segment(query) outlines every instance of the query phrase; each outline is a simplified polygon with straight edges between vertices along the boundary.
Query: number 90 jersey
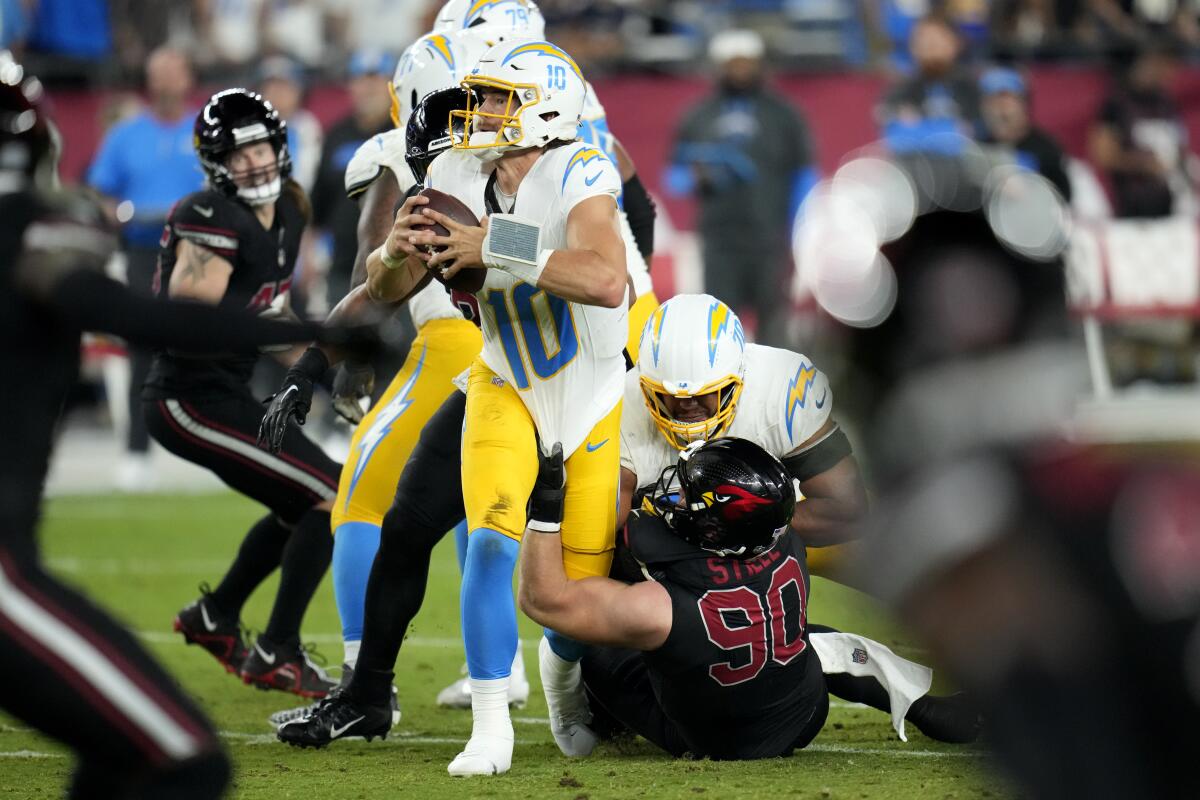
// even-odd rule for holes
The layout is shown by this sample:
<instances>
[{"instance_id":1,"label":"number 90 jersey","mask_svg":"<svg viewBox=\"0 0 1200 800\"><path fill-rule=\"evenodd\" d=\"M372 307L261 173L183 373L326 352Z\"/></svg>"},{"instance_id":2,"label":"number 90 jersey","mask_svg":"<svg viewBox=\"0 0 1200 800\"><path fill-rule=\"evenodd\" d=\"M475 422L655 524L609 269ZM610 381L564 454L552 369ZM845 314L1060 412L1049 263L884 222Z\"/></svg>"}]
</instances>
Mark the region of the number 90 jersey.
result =
<instances>
[{"instance_id":1,"label":"number 90 jersey","mask_svg":"<svg viewBox=\"0 0 1200 800\"><path fill-rule=\"evenodd\" d=\"M620 402L624 388L624 362L622 351L628 335L626 302L613 309L566 301L493 268L477 296L482 315L483 345L481 357L489 369L514 385L544 442L561 442L567 457L581 444L590 430ZM546 148L520 184L512 213L541 224L541 249L567 249L567 217L578 202L603 194L615 199L622 185L615 165L599 149L577 142ZM485 163L467 152L448 150L430 165L425 186L449 193L468 205L479 218L486 214L484 194L495 163Z\"/></svg>"},{"instance_id":2,"label":"number 90 jersey","mask_svg":"<svg viewBox=\"0 0 1200 800\"><path fill-rule=\"evenodd\" d=\"M749 440L781 459L812 437L829 418L832 408L832 395L827 377L804 355L787 350L748 343L745 349L744 388L738 400L734 417L724 435ZM639 489L655 482L666 467L676 464L679 453L659 431L645 404L637 369L627 375L621 431L621 466L636 474ZM652 316L644 335L653 336L656 317ZM658 350L651 348L652 357Z\"/></svg>"}]
</instances>

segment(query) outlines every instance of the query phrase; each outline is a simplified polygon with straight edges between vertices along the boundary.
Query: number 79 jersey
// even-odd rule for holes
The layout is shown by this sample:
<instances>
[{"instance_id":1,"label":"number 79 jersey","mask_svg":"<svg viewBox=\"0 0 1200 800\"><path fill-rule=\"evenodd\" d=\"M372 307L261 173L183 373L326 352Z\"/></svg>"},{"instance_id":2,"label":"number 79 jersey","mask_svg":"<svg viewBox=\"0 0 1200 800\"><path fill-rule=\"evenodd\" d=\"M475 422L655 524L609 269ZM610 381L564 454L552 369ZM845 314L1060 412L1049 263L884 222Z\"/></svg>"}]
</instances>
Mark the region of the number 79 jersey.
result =
<instances>
[{"instance_id":1,"label":"number 79 jersey","mask_svg":"<svg viewBox=\"0 0 1200 800\"><path fill-rule=\"evenodd\" d=\"M590 430L613 409L622 398L625 372L622 350L628 334L626 303L612 309L567 301L493 268L477 296L482 316L483 346L481 357L487 367L516 388L544 443L561 442L567 457L584 441ZM541 223L541 249L567 249L566 223L569 213L580 201L603 194L615 199L622 185L616 167L599 149L577 142L548 148L534 164L519 186L512 214ZM450 150L437 157L429 169L425 185L458 197L480 218L486 214L484 194L495 163L484 163L471 154Z\"/></svg>"}]
</instances>

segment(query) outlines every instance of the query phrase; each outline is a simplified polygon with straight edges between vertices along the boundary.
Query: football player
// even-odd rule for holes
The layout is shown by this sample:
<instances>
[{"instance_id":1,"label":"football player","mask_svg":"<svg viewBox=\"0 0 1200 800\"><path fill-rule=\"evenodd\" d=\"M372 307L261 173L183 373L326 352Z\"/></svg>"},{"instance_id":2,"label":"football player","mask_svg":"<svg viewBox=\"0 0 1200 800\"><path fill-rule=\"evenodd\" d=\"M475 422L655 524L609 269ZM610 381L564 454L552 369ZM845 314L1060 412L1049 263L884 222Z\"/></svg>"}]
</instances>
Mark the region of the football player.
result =
<instances>
[{"instance_id":1,"label":"football player","mask_svg":"<svg viewBox=\"0 0 1200 800\"><path fill-rule=\"evenodd\" d=\"M906 716L929 734L950 741L971 741L978 732L978 716L968 701L927 696L933 673L868 639L808 624L810 588L802 544L788 532L797 496L794 478L779 460L751 441L727 437L691 443L663 473L648 498L646 511L633 511L618 548L619 559L612 578L570 579L563 570L560 527L564 477L560 448L543 459L530 507L530 521L521 556L521 608L537 622L591 644L583 659L582 682L608 730L629 728L675 756L746 759L786 756L807 745L822 727L828 708L827 691L886 710L902 740Z\"/></svg>"},{"instance_id":2,"label":"football player","mask_svg":"<svg viewBox=\"0 0 1200 800\"><path fill-rule=\"evenodd\" d=\"M263 452L254 446L262 408L247 386L259 354L213 350L216 354L198 358L168 349L157 352L143 394L148 431L162 446L180 457L211 470L229 486L265 505L270 512L250 528L230 569L213 591L202 585L202 596L178 613L174 627L191 643L200 645L246 683L321 698L336 684L308 656L300 642L300 621L330 561L329 519L341 467L296 429L288 430L278 454ZM302 189L292 179L285 124L266 100L243 89L229 89L213 95L198 115L195 127L196 152L210 186L177 202L165 226L156 285L160 295L264 314L288 313L288 291L309 207ZM277 566L281 568L281 581L267 626L250 648L242 641L240 613L248 597Z\"/></svg>"},{"instance_id":3,"label":"football player","mask_svg":"<svg viewBox=\"0 0 1200 800\"><path fill-rule=\"evenodd\" d=\"M653 201L639 178L634 163L609 128L605 111L590 83L585 80L585 97L578 135L581 141L598 148L619 168L623 187L618 196L619 217L627 249L631 252L635 247L642 259L629 259L629 276L635 302L630 309L626 355L636 361L638 338L646 319L658 304L650 278L648 266L653 250L653 236L656 213ZM493 44L522 38L541 41L545 39L545 21L536 3L531 0L449 0L438 12L433 29L436 34L469 31ZM469 679L460 678L439 692L437 699L439 705L466 709L472 707ZM520 647L518 648L510 685L510 701L523 702L528 693ZM461 568L465 563L467 532L464 523L455 528L457 550Z\"/></svg>"},{"instance_id":4,"label":"football player","mask_svg":"<svg viewBox=\"0 0 1200 800\"><path fill-rule=\"evenodd\" d=\"M342 623L344 647L342 683L348 683L356 665L362 636L367 582L380 544L380 526L395 494L397 477L410 456L422 427L452 392L457 392L452 379L468 368L482 346L478 325L467 319L441 283L432 281L404 301L417 333L404 364L365 417L355 396L336 400L343 412L358 418L332 510L333 542L332 571L335 598ZM399 61L393 85L394 117L403 127L378 135L363 144L346 167L346 193L363 204L359 224L359 266L365 265L366 255L381 244L390 228L395 207L424 174L424 166L436 152L419 154L416 166L409 166L405 130L414 111L413 97L422 98L445 89L454 89L457 106L463 93L457 84L489 46L469 32L426 35L413 44ZM311 402L313 386L331 365L321 347L312 347L288 375L264 421L264 428L276 438L286 429L289 415L302 422ZM349 314L363 300L365 269L355 269L351 296L329 315L335 321ZM303 715L307 706L274 714L271 721L277 725ZM443 107L437 147L443 148L450 107ZM362 374L365 368L350 363L350 373ZM392 722L399 722L399 707L395 707Z\"/></svg>"},{"instance_id":5,"label":"football player","mask_svg":"<svg viewBox=\"0 0 1200 800\"><path fill-rule=\"evenodd\" d=\"M638 368L627 376L621 446L621 520L628 513L639 490L649 488L690 442L728 435L752 441L782 461L799 483L803 498L796 506L791 526L807 547L809 568L826 578L836 565L837 546L851 538L850 524L866 511L866 493L848 439L832 416L833 400L827 377L804 354L746 343L740 320L726 304L709 295L678 295L655 309L641 335Z\"/></svg>"},{"instance_id":6,"label":"football player","mask_svg":"<svg viewBox=\"0 0 1200 800\"><path fill-rule=\"evenodd\" d=\"M103 274L116 240L103 227L101 209L80 195L57 191L55 134L40 105L41 86L5 53L0 53L0 242L0 362L6 375L20 376L21 390L0 392L0 418L4 425L5 458L0 459L0 638L0 678L11 688L0 701L4 711L71 747L79 758L69 791L71 797L130 797L215 798L223 794L230 775L229 762L212 724L133 636L88 599L42 570L36 534L41 495L60 411L78 372L81 330L105 331L141 345L208 352L312 340L317 328L267 320L241 310L139 297Z\"/></svg>"},{"instance_id":7,"label":"football player","mask_svg":"<svg viewBox=\"0 0 1200 800\"><path fill-rule=\"evenodd\" d=\"M507 706L508 675L516 645L516 621L510 581L524 524L524 504L536 476L537 438L564 442L572 469L565 524L567 569L574 575L607 574L615 531L620 403L627 324L627 254L618 226L616 197L621 185L617 169L600 150L575 141L585 90L582 74L568 54L547 42L503 43L489 50L463 84L468 91L468 106L452 115L464 122L463 137L431 164L425 184L459 198L487 220L482 227L465 227L410 197L384 245L368 258L370 294L385 300L406 294L431 269L450 279L465 269L487 269L477 296L483 309L484 347L468 378L462 473L470 537L463 586L462 618L472 690L473 734L465 750L450 764L451 775L500 774L511 766L513 734ZM448 228L449 237L412 229L431 220ZM419 249L430 246L442 248L432 256Z\"/></svg>"}]
</instances>

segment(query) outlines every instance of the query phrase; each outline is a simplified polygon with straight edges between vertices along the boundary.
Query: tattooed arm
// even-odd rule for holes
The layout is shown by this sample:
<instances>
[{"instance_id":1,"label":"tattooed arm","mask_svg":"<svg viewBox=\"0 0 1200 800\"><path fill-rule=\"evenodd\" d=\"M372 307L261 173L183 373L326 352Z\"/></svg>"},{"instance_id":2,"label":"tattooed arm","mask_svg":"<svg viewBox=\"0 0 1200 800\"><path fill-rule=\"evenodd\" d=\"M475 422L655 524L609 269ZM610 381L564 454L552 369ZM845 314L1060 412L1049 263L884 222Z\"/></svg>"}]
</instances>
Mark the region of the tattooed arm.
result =
<instances>
[{"instance_id":1,"label":"tattooed arm","mask_svg":"<svg viewBox=\"0 0 1200 800\"><path fill-rule=\"evenodd\" d=\"M186 240L180 240L176 248L176 263L170 279L168 293L171 298L196 300L215 305L219 303L226 290L233 267L227 260L206 249Z\"/></svg>"}]
</instances>

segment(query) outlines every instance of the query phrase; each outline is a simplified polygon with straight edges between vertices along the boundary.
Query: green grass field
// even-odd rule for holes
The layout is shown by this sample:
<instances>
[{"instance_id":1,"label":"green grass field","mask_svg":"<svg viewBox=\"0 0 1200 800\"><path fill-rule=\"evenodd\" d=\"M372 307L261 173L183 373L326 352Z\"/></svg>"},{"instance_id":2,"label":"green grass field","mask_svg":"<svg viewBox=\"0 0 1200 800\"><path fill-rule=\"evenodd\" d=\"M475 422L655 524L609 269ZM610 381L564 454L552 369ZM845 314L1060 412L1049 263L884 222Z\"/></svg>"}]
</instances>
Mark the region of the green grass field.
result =
<instances>
[{"instance_id":1,"label":"green grass field","mask_svg":"<svg viewBox=\"0 0 1200 800\"><path fill-rule=\"evenodd\" d=\"M458 578L452 543L447 539L436 551L426 605L412 627L396 670L404 718L386 742L340 742L323 751L298 751L277 743L265 719L271 712L298 704L291 695L262 692L241 685L200 648L186 647L170 627L175 611L196 597L199 582L217 582L248 525L262 512L256 504L228 493L208 496L82 497L47 502L41 541L49 568L86 592L136 631L215 720L235 763L234 798L331 798L412 797L581 798L684 797L956 798L1010 796L977 749L938 744L909 727L909 743L899 742L883 713L834 702L825 728L812 746L791 758L740 764L674 761L645 744L604 745L588 760L568 761L557 752L544 720L545 708L535 674L529 706L514 713L518 738L512 771L505 776L465 780L448 778L444 768L469 735L470 713L437 709L435 693L456 676L464 658L458 638ZM61 795L73 764L67 751L15 721L0 715L0 797L48 797ZM920 657L863 596L816 578L809 619L869 635L912 657ZM339 625L328 577L307 614L304 632L334 664L341 658ZM264 625L274 587L272 581L252 598L243 619L252 628ZM536 627L522 618L522 635L530 671L536 673Z\"/></svg>"}]
</instances>

